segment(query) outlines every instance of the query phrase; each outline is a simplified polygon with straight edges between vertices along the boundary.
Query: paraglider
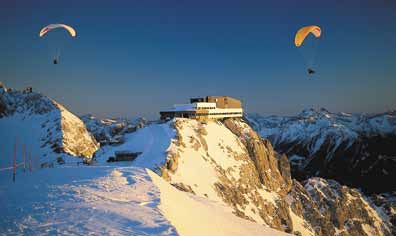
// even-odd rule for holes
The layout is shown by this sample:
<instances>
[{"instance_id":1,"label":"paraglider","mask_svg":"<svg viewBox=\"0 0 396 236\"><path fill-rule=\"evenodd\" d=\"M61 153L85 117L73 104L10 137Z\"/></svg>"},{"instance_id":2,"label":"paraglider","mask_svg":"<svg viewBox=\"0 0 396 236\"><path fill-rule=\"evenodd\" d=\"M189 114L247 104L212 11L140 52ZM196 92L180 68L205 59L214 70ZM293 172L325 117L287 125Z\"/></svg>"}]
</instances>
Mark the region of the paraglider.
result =
<instances>
[{"instance_id":1,"label":"paraglider","mask_svg":"<svg viewBox=\"0 0 396 236\"><path fill-rule=\"evenodd\" d=\"M68 25L64 24L51 24L45 27L40 30L39 35L40 38L44 36L49 32L55 29L62 28L60 29L65 29L70 35L72 38L76 37L76 30L72 27ZM57 55L55 55L53 60L53 64L58 64L59 62L60 50L61 49L57 48Z\"/></svg>"},{"instance_id":2,"label":"paraglider","mask_svg":"<svg viewBox=\"0 0 396 236\"><path fill-rule=\"evenodd\" d=\"M314 65L317 42L317 39L321 37L322 31L320 27L315 25L309 25L311 26L306 26L299 29L295 35L294 41L295 47L300 48L306 46L307 48L301 51L304 57L305 61L307 65L307 69L308 75L312 75L316 73L314 69L312 69ZM312 38L308 39L308 38L311 34L312 35L314 36L313 40ZM308 42L305 41L310 41Z\"/></svg>"}]
</instances>

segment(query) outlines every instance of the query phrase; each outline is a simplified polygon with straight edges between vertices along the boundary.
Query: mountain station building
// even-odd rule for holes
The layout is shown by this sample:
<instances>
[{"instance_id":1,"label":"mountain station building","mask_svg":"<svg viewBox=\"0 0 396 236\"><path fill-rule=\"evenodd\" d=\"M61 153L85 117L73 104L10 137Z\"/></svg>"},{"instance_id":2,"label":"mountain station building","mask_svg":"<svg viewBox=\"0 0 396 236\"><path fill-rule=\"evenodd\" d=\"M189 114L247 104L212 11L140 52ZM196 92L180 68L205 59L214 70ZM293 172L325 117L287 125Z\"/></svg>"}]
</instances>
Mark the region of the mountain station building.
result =
<instances>
[{"instance_id":1,"label":"mountain station building","mask_svg":"<svg viewBox=\"0 0 396 236\"><path fill-rule=\"evenodd\" d=\"M236 117L242 117L243 115L242 102L239 100L231 97L225 96L207 96L202 98L191 98L189 104L175 104L171 109L160 111L161 120L168 120L176 117L181 118L187 118L203 120L210 119L218 119Z\"/></svg>"}]
</instances>

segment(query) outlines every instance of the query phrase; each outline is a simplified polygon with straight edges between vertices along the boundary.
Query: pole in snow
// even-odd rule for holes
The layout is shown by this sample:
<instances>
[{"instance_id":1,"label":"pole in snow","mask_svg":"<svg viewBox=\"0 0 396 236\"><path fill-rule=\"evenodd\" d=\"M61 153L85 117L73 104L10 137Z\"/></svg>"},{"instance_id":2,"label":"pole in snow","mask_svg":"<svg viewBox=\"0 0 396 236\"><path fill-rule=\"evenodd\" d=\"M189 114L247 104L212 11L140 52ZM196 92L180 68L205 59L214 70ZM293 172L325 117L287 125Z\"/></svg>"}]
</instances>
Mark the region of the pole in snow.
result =
<instances>
[{"instance_id":1,"label":"pole in snow","mask_svg":"<svg viewBox=\"0 0 396 236\"><path fill-rule=\"evenodd\" d=\"M25 173L26 171L26 153L24 144L22 144L22 149L23 163L23 167Z\"/></svg>"},{"instance_id":2,"label":"pole in snow","mask_svg":"<svg viewBox=\"0 0 396 236\"><path fill-rule=\"evenodd\" d=\"M16 176L16 153L17 145L17 141L15 141L14 148L13 164L13 182L15 182Z\"/></svg>"},{"instance_id":3,"label":"pole in snow","mask_svg":"<svg viewBox=\"0 0 396 236\"><path fill-rule=\"evenodd\" d=\"M29 170L31 174L32 172L32 166L31 153L30 146L28 146L28 151L29 165Z\"/></svg>"}]
</instances>

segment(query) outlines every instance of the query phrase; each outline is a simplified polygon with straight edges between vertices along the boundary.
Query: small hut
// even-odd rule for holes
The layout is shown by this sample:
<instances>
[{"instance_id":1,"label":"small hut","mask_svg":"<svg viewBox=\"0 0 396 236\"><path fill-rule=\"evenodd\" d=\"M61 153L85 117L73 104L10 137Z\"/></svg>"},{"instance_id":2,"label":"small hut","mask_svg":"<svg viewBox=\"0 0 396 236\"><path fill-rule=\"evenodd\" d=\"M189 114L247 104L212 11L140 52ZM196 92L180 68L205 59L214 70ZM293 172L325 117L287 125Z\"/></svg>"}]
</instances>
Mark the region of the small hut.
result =
<instances>
[{"instance_id":1,"label":"small hut","mask_svg":"<svg viewBox=\"0 0 396 236\"><path fill-rule=\"evenodd\" d=\"M122 151L116 151L115 154L115 161L132 161L136 159L141 153L141 152Z\"/></svg>"}]
</instances>

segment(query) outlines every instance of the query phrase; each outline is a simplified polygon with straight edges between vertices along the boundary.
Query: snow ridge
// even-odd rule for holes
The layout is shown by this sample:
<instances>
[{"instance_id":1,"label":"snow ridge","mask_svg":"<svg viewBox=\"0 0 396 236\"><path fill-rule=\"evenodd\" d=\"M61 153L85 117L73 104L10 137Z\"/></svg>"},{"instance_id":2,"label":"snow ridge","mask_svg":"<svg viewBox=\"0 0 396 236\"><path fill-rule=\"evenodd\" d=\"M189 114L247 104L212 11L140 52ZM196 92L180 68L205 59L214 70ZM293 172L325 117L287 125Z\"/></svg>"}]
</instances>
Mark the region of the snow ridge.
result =
<instances>
[{"instance_id":1,"label":"snow ridge","mask_svg":"<svg viewBox=\"0 0 396 236\"><path fill-rule=\"evenodd\" d=\"M77 117L68 111L64 106L45 96L32 91L30 88L23 91L17 91L0 87L0 130L8 132L1 132L0 137L1 142L0 147L4 156L0 161L0 165L9 165L13 154L13 146L16 142L20 151L22 145L36 156L42 159L42 162L53 161L63 153L66 156L74 156L90 158L99 147L99 145L93 137L87 130L83 122Z\"/></svg>"}]
</instances>

